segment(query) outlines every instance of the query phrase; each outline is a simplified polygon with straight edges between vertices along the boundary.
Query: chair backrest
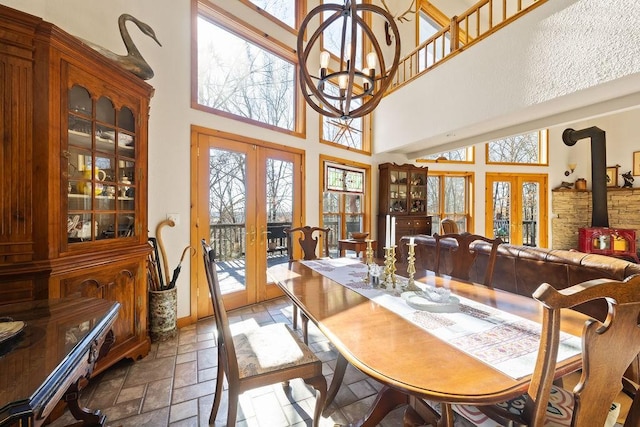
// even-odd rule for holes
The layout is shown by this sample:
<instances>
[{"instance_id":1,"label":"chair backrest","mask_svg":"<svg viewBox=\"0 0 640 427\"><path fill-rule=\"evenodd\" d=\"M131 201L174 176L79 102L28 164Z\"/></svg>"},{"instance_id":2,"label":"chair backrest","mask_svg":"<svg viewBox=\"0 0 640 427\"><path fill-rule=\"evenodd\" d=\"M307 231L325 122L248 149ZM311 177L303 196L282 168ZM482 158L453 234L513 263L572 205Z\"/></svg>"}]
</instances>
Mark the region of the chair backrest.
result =
<instances>
[{"instance_id":1,"label":"chair backrest","mask_svg":"<svg viewBox=\"0 0 640 427\"><path fill-rule=\"evenodd\" d=\"M216 270L215 253L203 239L202 242L204 265L209 288L214 312L217 334L218 357L225 359L217 361L224 364L228 381L239 378L239 372L234 345L222 296Z\"/></svg>"},{"instance_id":2,"label":"chair backrest","mask_svg":"<svg viewBox=\"0 0 640 427\"><path fill-rule=\"evenodd\" d=\"M316 250L318 243L318 238L322 236L323 242L323 253L320 254L320 257L329 257L329 236L330 228L325 228L304 226L301 227L285 229L284 231L287 235L287 248L290 260L294 260L293 251L293 239L296 232L302 233L302 236L298 238L300 244L303 251L303 260L312 260L320 258L316 255ZM314 233L316 233L316 237L314 237Z\"/></svg>"},{"instance_id":3,"label":"chair backrest","mask_svg":"<svg viewBox=\"0 0 640 427\"><path fill-rule=\"evenodd\" d=\"M469 280L472 265L477 256L477 252L471 248L471 244L476 241L483 241L491 244L492 246L488 261L483 284L487 286L491 286L493 275L493 271L496 263L498 246L504 242L500 238L490 239L486 237L465 232L460 234L449 234L443 235L433 234L436 241L436 253L435 270L436 274L440 274L440 265L442 256L443 246L442 241L445 239L454 239L458 245L449 247L451 258L452 267L451 271L445 274L464 280Z\"/></svg>"},{"instance_id":4,"label":"chair backrest","mask_svg":"<svg viewBox=\"0 0 640 427\"><path fill-rule=\"evenodd\" d=\"M587 281L559 291L544 282L532 296L543 304L543 321L540 345L536 365L528 392L525 416L531 427L543 426L549 398L549 394L553 383L560 336L560 313L562 308L570 308L585 302L598 299L605 300L610 308L605 323L593 319L586 322L582 335L583 363L581 378L573 391L575 403L572 426L604 426L611 404L621 390L624 373L628 366L640 353L640 275L634 275L622 282L608 279L599 279Z\"/></svg>"},{"instance_id":5,"label":"chair backrest","mask_svg":"<svg viewBox=\"0 0 640 427\"><path fill-rule=\"evenodd\" d=\"M459 233L457 224L454 220L447 218L446 218L441 221L442 234L457 234Z\"/></svg>"}]
</instances>

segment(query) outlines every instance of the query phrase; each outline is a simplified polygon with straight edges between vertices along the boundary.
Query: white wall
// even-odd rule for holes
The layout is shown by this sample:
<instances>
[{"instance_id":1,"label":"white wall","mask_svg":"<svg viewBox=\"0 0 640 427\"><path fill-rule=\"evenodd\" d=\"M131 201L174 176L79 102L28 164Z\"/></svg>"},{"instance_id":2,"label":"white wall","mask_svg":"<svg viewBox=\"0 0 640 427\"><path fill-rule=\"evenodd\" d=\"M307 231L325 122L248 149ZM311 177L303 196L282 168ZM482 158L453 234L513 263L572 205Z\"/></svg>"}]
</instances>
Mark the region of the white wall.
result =
<instances>
[{"instance_id":1,"label":"white wall","mask_svg":"<svg viewBox=\"0 0 640 427\"><path fill-rule=\"evenodd\" d=\"M517 21L438 66L421 78L386 97L375 112L374 130L376 137L376 152L393 151L407 153L411 157L448 148L453 148L553 125L557 125L621 108L640 105L640 49L640 8L637 3L623 0L552 0L538 7Z\"/></svg>"}]
</instances>

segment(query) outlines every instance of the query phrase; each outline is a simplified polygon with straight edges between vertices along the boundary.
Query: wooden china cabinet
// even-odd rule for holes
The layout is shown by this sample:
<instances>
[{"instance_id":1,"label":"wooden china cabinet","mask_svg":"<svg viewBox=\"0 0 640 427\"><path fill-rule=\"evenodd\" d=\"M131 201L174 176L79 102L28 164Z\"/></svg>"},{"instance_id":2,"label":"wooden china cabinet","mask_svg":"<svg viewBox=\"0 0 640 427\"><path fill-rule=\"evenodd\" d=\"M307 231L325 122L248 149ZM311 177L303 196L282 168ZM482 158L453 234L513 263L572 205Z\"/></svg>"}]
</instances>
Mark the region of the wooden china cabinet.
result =
<instances>
[{"instance_id":1,"label":"wooden china cabinet","mask_svg":"<svg viewBox=\"0 0 640 427\"><path fill-rule=\"evenodd\" d=\"M379 165L379 209L377 233L378 239L377 257L384 258L384 247L386 232L386 215L396 218L395 240L394 244L398 245L402 236L422 234L431 234L431 216L427 216L427 180L428 168L409 164L399 165L391 163L384 163ZM396 254L397 261L402 261L402 251L397 249Z\"/></svg>"},{"instance_id":2,"label":"wooden china cabinet","mask_svg":"<svg viewBox=\"0 0 640 427\"><path fill-rule=\"evenodd\" d=\"M0 5L0 116L3 121L2 144L0 154L0 304L36 299L82 296L102 298L120 302L121 308L114 327L115 345L96 370L102 370L123 357L140 358L148 353L146 259L150 248L147 241L147 128L149 103L154 90L147 83L108 60L57 27L36 17Z\"/></svg>"}]
</instances>

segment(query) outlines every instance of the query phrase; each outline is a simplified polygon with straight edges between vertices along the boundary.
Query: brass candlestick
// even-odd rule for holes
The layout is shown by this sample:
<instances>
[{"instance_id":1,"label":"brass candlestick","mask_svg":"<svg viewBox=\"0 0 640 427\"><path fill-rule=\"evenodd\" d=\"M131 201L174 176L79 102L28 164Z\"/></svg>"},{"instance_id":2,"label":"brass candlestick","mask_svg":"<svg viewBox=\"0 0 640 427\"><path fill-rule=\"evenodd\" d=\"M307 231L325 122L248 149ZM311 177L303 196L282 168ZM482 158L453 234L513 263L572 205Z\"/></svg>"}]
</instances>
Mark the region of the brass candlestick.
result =
<instances>
[{"instance_id":1,"label":"brass candlestick","mask_svg":"<svg viewBox=\"0 0 640 427\"><path fill-rule=\"evenodd\" d=\"M372 246L372 241L374 241L370 239L366 239L367 247L366 246L365 257L366 255L365 262L368 266L369 265L373 264L373 254L374 252Z\"/></svg>"},{"instance_id":2,"label":"brass candlestick","mask_svg":"<svg viewBox=\"0 0 640 427\"><path fill-rule=\"evenodd\" d=\"M365 253L365 263L367 267L366 283L367 282L368 284L371 280L370 269L371 271L371 266L373 263L373 256L372 241L373 240L369 239L364 240L366 241L367 245Z\"/></svg>"},{"instance_id":3,"label":"brass candlestick","mask_svg":"<svg viewBox=\"0 0 640 427\"><path fill-rule=\"evenodd\" d=\"M385 252L385 266L384 270L385 276L384 281L388 290L394 289L396 286L396 278L395 274L396 268L395 264L396 260L395 255L395 250L396 246L392 244L392 246L384 248Z\"/></svg>"},{"instance_id":4,"label":"brass candlestick","mask_svg":"<svg viewBox=\"0 0 640 427\"><path fill-rule=\"evenodd\" d=\"M415 264L415 249L416 243L411 243L407 245L409 248L407 260L408 264L407 267L408 279L408 283L406 289L408 291L422 291L415 283L414 279L414 275L416 271Z\"/></svg>"}]
</instances>

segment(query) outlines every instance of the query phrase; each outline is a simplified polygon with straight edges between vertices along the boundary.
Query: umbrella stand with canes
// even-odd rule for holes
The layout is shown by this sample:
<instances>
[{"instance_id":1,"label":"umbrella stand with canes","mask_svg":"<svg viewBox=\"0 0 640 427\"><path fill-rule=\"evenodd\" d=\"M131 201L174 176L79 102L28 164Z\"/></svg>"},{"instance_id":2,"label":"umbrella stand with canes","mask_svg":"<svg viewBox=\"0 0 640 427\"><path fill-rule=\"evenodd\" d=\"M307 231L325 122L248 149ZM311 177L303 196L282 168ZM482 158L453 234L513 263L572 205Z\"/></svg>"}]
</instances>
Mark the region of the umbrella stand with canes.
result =
<instances>
[{"instance_id":1,"label":"umbrella stand with canes","mask_svg":"<svg viewBox=\"0 0 640 427\"><path fill-rule=\"evenodd\" d=\"M161 231L163 227L168 226L174 227L175 223L171 220L162 220L156 228L156 247L159 251L159 255L156 251L156 267L158 274L158 285L157 290L149 290L149 321L150 325L149 330L152 342L159 341L164 341L175 337L177 333L177 290L175 285L169 288L170 279L166 254L161 236Z\"/></svg>"},{"instance_id":2,"label":"umbrella stand with canes","mask_svg":"<svg viewBox=\"0 0 640 427\"><path fill-rule=\"evenodd\" d=\"M176 282L179 275L181 269L181 265L188 250L191 250L191 256L195 256L196 252L195 248L191 247L192 246L188 246L184 248L178 264L176 268L175 268L173 272L172 277L168 285L168 289L172 289L176 286Z\"/></svg>"}]
</instances>

